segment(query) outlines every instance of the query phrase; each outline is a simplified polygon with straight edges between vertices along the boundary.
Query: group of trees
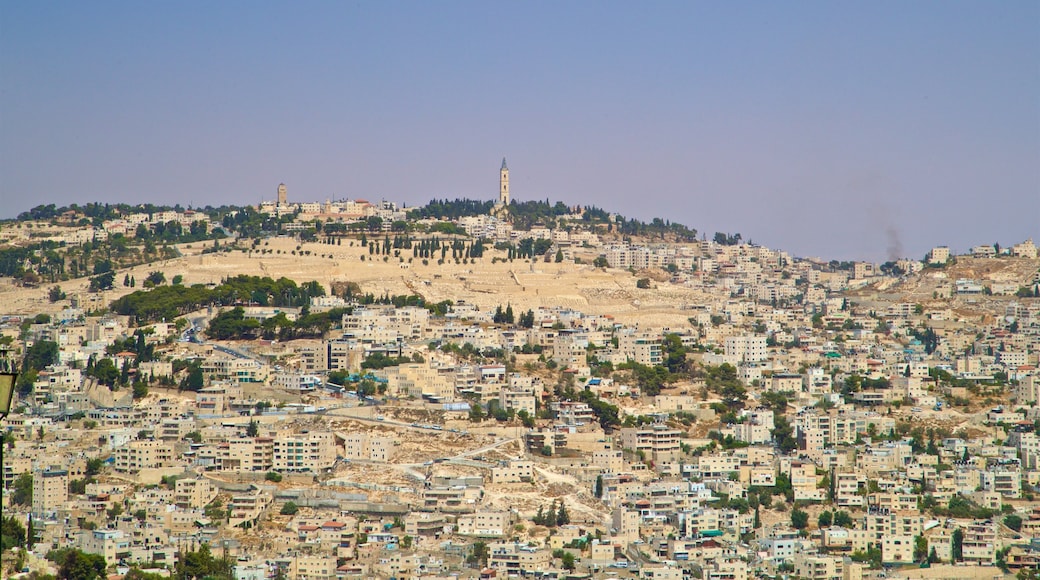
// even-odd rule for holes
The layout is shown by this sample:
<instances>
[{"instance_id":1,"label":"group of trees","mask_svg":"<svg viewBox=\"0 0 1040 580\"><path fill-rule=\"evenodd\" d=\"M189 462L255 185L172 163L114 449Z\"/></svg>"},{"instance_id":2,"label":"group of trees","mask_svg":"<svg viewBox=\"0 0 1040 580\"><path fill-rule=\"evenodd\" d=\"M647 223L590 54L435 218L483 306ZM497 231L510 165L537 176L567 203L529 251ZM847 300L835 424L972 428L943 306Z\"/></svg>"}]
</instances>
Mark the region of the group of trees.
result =
<instances>
[{"instance_id":1,"label":"group of trees","mask_svg":"<svg viewBox=\"0 0 1040 580\"><path fill-rule=\"evenodd\" d=\"M453 220L463 217L489 214L494 205L494 201L471 200L467 199L443 200L433 199L426 206L408 211L408 219L446 219Z\"/></svg>"},{"instance_id":2,"label":"group of trees","mask_svg":"<svg viewBox=\"0 0 1040 580\"><path fill-rule=\"evenodd\" d=\"M331 328L340 326L343 315L350 312L352 308L337 308L322 312L312 313L305 308L303 313L294 320L290 320L283 311L261 321L246 317L243 307L237 306L217 315L210 321L207 331L209 337L219 340L243 340L257 338L287 340L306 338L322 338Z\"/></svg>"},{"instance_id":3,"label":"group of trees","mask_svg":"<svg viewBox=\"0 0 1040 580\"><path fill-rule=\"evenodd\" d=\"M545 510L543 506L540 506L536 514L532 518L533 524L549 527L553 527L567 525L571 522L570 517L563 501L553 500L552 504L548 510Z\"/></svg>"},{"instance_id":4,"label":"group of trees","mask_svg":"<svg viewBox=\"0 0 1040 580\"><path fill-rule=\"evenodd\" d=\"M697 242L697 231L682 224L659 218L654 218L649 222L645 222L635 219L628 219L618 216L616 229L623 235L630 236L638 236L673 240L679 242Z\"/></svg>"},{"instance_id":5,"label":"group of trees","mask_svg":"<svg viewBox=\"0 0 1040 580\"><path fill-rule=\"evenodd\" d=\"M738 233L732 235L721 232L717 232L714 234L713 241L718 244L730 246L733 245L740 245L742 241L742 235Z\"/></svg>"},{"instance_id":6,"label":"group of trees","mask_svg":"<svg viewBox=\"0 0 1040 580\"><path fill-rule=\"evenodd\" d=\"M163 319L172 320L180 316L207 306L229 306L249 303L264 306L283 306L300 307L309 305L311 297L325 296L325 289L318 283L313 281L298 285L294 281L284 277L275 280L269 277L240 275L226 280L214 288L208 288L204 285L198 284L187 287L159 286L150 290L133 292L112 302L111 309L115 313L134 317L138 324L142 324Z\"/></svg>"},{"instance_id":7,"label":"group of trees","mask_svg":"<svg viewBox=\"0 0 1040 580\"><path fill-rule=\"evenodd\" d=\"M47 553L46 558L54 563L59 567L58 578L62 580L95 580L106 577L107 563L103 555L87 553L75 548L60 548Z\"/></svg>"}]
</instances>

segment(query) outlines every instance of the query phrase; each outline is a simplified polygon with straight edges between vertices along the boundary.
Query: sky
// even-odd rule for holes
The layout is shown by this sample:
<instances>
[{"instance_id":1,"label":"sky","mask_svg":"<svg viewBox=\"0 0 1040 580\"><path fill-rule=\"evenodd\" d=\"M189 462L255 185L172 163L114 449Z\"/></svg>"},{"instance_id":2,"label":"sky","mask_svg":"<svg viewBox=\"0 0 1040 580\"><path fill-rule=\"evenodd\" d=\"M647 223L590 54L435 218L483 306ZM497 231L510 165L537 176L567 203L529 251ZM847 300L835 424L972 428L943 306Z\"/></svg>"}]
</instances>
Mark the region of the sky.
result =
<instances>
[{"instance_id":1,"label":"sky","mask_svg":"<svg viewBox=\"0 0 1040 580\"><path fill-rule=\"evenodd\" d=\"M875 1L709 2L597 2L241 1L72 2L0 0L0 217L9 218L36 205L99 202L192 205L252 204L274 198L279 182L287 184L290 202L381 198L415 207L435 198L496 199L501 158L509 158L512 198L592 205L642 220L658 217L686 224L711 237L718 230L797 255L846 260L920 257L935 244L966 252L972 245L1040 240L1040 2Z\"/></svg>"}]
</instances>

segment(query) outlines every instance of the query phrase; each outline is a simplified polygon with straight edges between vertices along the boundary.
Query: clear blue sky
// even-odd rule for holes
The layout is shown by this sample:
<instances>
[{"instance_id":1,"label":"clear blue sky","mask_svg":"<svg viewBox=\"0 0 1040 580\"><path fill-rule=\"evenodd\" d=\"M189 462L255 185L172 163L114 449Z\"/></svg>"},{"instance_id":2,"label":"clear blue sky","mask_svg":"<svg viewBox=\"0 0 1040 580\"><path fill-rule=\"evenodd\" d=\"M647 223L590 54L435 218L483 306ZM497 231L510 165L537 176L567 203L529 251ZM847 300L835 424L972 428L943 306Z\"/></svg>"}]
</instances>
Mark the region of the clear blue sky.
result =
<instances>
[{"instance_id":1,"label":"clear blue sky","mask_svg":"<svg viewBox=\"0 0 1040 580\"><path fill-rule=\"evenodd\" d=\"M208 205L253 203L274 198L278 182L286 182L293 201L356 198L422 204L434 197L495 198L500 160L508 156L514 199L546 199L593 205L641 219L661 216L708 233L725 230L792 253L838 259L920 257L932 245L947 244L959 251L979 243L1014 243L1032 235L1040 243L1040 2L817 1L807 2L244 2L64 2L0 0L0 216L11 217L37 204L97 201Z\"/></svg>"}]
</instances>

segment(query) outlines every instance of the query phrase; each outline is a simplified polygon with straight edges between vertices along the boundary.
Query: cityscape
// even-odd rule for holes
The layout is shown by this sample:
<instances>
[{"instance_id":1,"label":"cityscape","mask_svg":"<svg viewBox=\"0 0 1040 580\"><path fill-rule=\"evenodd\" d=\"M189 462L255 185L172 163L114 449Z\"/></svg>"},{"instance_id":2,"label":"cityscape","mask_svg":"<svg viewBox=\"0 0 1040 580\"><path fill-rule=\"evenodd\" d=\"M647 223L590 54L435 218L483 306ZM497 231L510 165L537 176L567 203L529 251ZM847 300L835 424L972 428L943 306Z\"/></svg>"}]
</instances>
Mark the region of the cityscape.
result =
<instances>
[{"instance_id":1,"label":"cityscape","mask_svg":"<svg viewBox=\"0 0 1040 580\"><path fill-rule=\"evenodd\" d=\"M938 245L925 256L880 263L807 260L718 231L712 236L658 218L646 224L601 209L511 199L509 168L503 159L494 200L443 200L408 209L384 200L294 201L284 183L256 207L195 208L98 204L36 207L0 228L5 366L19 373L10 414L4 420L4 564L10 573L69 576L76 566L129 577L321 578L605 578L704 579L1031 578L1040 562L1040 374L1040 260L1033 240L956 249Z\"/></svg>"},{"instance_id":2,"label":"cityscape","mask_svg":"<svg viewBox=\"0 0 1040 580\"><path fill-rule=\"evenodd\" d=\"M1040 580L1040 83L1037 0L874 2L471 2L69 1L0 3L0 580Z\"/></svg>"}]
</instances>

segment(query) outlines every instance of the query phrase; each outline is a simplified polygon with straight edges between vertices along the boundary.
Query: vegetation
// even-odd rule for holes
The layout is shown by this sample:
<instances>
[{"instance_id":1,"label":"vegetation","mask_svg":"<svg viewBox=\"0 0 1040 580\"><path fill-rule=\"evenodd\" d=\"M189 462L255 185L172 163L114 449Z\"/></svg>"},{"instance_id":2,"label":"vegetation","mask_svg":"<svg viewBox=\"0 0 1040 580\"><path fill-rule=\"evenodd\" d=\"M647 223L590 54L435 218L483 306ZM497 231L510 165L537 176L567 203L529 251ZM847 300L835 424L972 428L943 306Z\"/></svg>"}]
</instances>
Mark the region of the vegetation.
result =
<instances>
[{"instance_id":1,"label":"vegetation","mask_svg":"<svg viewBox=\"0 0 1040 580\"><path fill-rule=\"evenodd\" d=\"M112 312L133 317L140 324L157 321L161 319L173 320L178 317L208 306L234 306L248 304L263 306L301 307L309 305L311 297L325 296L324 288L316 282L309 282L299 286L294 281L283 277L276 280L266 277L241 275L226 279L219 285L211 289L201 284L189 286L160 286L148 291L137 291L115 300L111 305Z\"/></svg>"},{"instance_id":2,"label":"vegetation","mask_svg":"<svg viewBox=\"0 0 1040 580\"><path fill-rule=\"evenodd\" d=\"M89 554L75 548L60 548L47 553L46 558L59 566L58 578L62 580L94 580L104 577L107 567L104 556L97 554Z\"/></svg>"}]
</instances>

